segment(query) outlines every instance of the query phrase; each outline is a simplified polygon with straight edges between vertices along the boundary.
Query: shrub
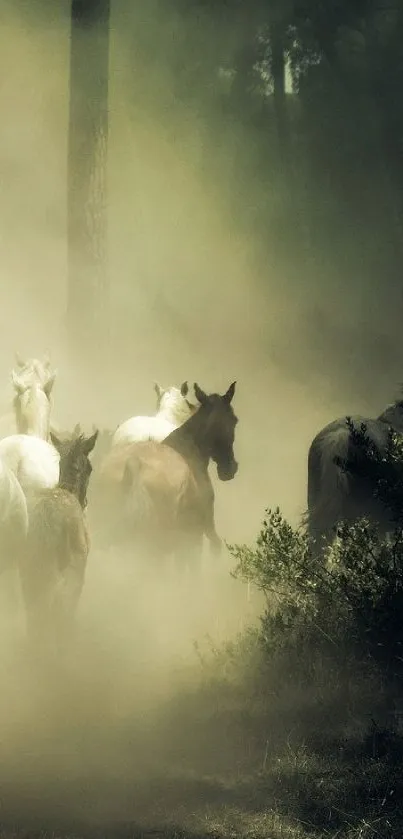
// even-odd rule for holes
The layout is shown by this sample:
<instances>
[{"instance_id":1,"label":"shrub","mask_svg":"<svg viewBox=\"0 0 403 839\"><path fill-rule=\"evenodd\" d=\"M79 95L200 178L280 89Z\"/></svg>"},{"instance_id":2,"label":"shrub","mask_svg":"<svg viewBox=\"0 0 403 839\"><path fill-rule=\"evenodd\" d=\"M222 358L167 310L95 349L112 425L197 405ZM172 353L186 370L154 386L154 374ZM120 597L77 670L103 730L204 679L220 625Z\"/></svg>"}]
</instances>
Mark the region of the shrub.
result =
<instances>
[{"instance_id":1,"label":"shrub","mask_svg":"<svg viewBox=\"0 0 403 839\"><path fill-rule=\"evenodd\" d=\"M374 494L390 511L395 530L382 539L374 523L364 519L338 526L335 540L323 561L314 555L304 526L294 528L283 517L279 509L268 509L254 549L243 545L228 545L229 550L236 562L234 576L253 583L265 596L267 605L261 620L261 639L271 656L286 650L294 658L297 669L303 651L319 650L335 657L350 655L365 660L369 658L381 668L384 676L401 679L403 655L403 439L390 430L385 451L379 450L367 436L364 424L357 430L347 418L352 436L354 457L338 466L370 482Z\"/></svg>"},{"instance_id":2,"label":"shrub","mask_svg":"<svg viewBox=\"0 0 403 839\"><path fill-rule=\"evenodd\" d=\"M227 546L236 561L234 576L253 583L265 596L267 605L261 620L261 636L268 652L275 653L286 649L298 659L304 650L315 648L339 658L347 653L365 658L369 656L384 669L386 675L399 675L401 671L401 655L403 640L403 545L402 530L397 530L391 539L381 540L371 522L361 520L352 525L342 525L324 564L317 561L310 550L308 538L303 528L293 528L283 517L278 509L269 509L253 550L245 545Z\"/></svg>"}]
</instances>

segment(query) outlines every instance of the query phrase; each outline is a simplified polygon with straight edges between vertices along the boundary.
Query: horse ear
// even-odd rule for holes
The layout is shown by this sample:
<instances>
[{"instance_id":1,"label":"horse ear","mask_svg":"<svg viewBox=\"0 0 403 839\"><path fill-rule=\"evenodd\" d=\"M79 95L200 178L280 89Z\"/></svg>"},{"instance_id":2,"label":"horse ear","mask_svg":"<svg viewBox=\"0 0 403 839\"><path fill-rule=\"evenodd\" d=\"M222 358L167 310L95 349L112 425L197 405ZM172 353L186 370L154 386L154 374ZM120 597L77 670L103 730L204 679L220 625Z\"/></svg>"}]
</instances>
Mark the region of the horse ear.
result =
<instances>
[{"instance_id":1,"label":"horse ear","mask_svg":"<svg viewBox=\"0 0 403 839\"><path fill-rule=\"evenodd\" d=\"M54 372L46 382L43 387L43 391L49 400L55 381L56 377L56 372Z\"/></svg>"},{"instance_id":2,"label":"horse ear","mask_svg":"<svg viewBox=\"0 0 403 839\"><path fill-rule=\"evenodd\" d=\"M197 383L194 383L194 390L196 397L201 405L205 404L208 400L208 397L206 393L199 387Z\"/></svg>"},{"instance_id":3,"label":"horse ear","mask_svg":"<svg viewBox=\"0 0 403 839\"><path fill-rule=\"evenodd\" d=\"M99 434L99 430L97 429L90 437L85 439L83 442L83 449L84 453L88 456L94 448L97 439Z\"/></svg>"},{"instance_id":4,"label":"horse ear","mask_svg":"<svg viewBox=\"0 0 403 839\"><path fill-rule=\"evenodd\" d=\"M187 381L184 381L181 386L180 389L181 395L184 397L186 397L188 393L189 390Z\"/></svg>"},{"instance_id":5,"label":"horse ear","mask_svg":"<svg viewBox=\"0 0 403 839\"><path fill-rule=\"evenodd\" d=\"M20 378L15 372L13 369L11 376L14 388L19 395L21 395L26 389L26 387L24 383Z\"/></svg>"},{"instance_id":6,"label":"horse ear","mask_svg":"<svg viewBox=\"0 0 403 839\"><path fill-rule=\"evenodd\" d=\"M56 449L59 452L62 445L62 442L54 432L50 431L50 438L53 445Z\"/></svg>"},{"instance_id":7,"label":"horse ear","mask_svg":"<svg viewBox=\"0 0 403 839\"><path fill-rule=\"evenodd\" d=\"M81 432L81 427L80 423L77 423L74 428L73 432L73 436L78 437L80 436Z\"/></svg>"},{"instance_id":8,"label":"horse ear","mask_svg":"<svg viewBox=\"0 0 403 839\"><path fill-rule=\"evenodd\" d=\"M21 369L25 366L25 362L24 361L17 351L15 351L15 358L17 366Z\"/></svg>"},{"instance_id":9,"label":"horse ear","mask_svg":"<svg viewBox=\"0 0 403 839\"><path fill-rule=\"evenodd\" d=\"M229 387L226 393L224 394L223 398L229 405L232 401L233 397L235 393L236 384L235 380Z\"/></svg>"},{"instance_id":10,"label":"horse ear","mask_svg":"<svg viewBox=\"0 0 403 839\"><path fill-rule=\"evenodd\" d=\"M50 369L51 365L50 358L50 354L49 350L46 350L44 357L44 361L43 364L46 368Z\"/></svg>"},{"instance_id":11,"label":"horse ear","mask_svg":"<svg viewBox=\"0 0 403 839\"><path fill-rule=\"evenodd\" d=\"M156 382L154 382L154 389L156 394L159 399L161 398L164 392L164 389Z\"/></svg>"}]
</instances>

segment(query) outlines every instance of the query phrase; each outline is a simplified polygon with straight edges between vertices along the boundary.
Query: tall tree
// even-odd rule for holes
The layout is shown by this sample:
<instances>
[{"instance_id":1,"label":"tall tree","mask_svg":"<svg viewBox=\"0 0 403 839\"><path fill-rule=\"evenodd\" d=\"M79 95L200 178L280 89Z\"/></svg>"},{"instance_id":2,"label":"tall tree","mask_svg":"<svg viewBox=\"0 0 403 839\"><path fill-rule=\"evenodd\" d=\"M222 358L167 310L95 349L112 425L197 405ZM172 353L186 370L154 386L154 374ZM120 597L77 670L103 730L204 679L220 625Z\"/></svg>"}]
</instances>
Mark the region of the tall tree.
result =
<instances>
[{"instance_id":1,"label":"tall tree","mask_svg":"<svg viewBox=\"0 0 403 839\"><path fill-rule=\"evenodd\" d=\"M107 262L107 176L109 54L110 0L72 0L71 7L69 134L68 143L68 295L67 316L69 339L80 345L88 333L96 335L98 324L104 322L108 301Z\"/></svg>"}]
</instances>

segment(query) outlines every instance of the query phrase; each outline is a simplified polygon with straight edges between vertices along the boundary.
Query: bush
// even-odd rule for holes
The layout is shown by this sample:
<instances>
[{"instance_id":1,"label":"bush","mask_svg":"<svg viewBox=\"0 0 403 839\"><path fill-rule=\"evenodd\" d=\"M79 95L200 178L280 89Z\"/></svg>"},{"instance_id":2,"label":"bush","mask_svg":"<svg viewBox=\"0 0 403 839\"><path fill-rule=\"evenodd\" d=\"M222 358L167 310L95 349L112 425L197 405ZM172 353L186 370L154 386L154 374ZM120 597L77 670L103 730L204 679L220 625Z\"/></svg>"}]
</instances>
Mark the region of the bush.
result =
<instances>
[{"instance_id":1,"label":"bush","mask_svg":"<svg viewBox=\"0 0 403 839\"><path fill-rule=\"evenodd\" d=\"M353 525L342 525L324 563L319 561L311 552L307 535L303 528L294 529L283 517L278 509L268 509L254 550L246 546L227 546L236 561L234 576L253 583L266 597L267 606L261 619L261 639L270 655L286 651L302 663L306 674L306 660L301 658L304 652L312 653L315 648L337 659L350 655L364 659L369 658L382 668L386 677L400 677L402 670L403 621L403 540L401 528L397 529L392 538L381 540L374 526L362 519Z\"/></svg>"},{"instance_id":2,"label":"bush","mask_svg":"<svg viewBox=\"0 0 403 839\"><path fill-rule=\"evenodd\" d=\"M403 754L403 735L398 713L402 685L403 601L403 484L400 477L403 458L400 442L391 432L385 453L372 446L363 427L353 432L358 457L339 466L372 483L374 493L390 511L394 527L388 538L382 538L374 524L364 519L338 527L334 545L321 558L311 548L305 526L293 527L277 509L268 509L255 545L227 545L235 562L234 577L252 583L264 595L266 603L257 631L249 631L222 648L211 646L205 655L197 648L203 672L204 718L214 719L212 738L217 754L230 754L237 772L244 776L253 769L253 788L262 787L262 809L267 812L267 801L273 801L272 814L280 814L281 835L286 835L283 814L291 815L298 827L296 835L306 835L303 824L311 835L353 838L382 836L401 837L403 829L401 766ZM273 822L261 835L274 834Z\"/></svg>"},{"instance_id":3,"label":"bush","mask_svg":"<svg viewBox=\"0 0 403 839\"><path fill-rule=\"evenodd\" d=\"M364 661L368 659L381 668L384 677L400 680L402 675L403 649L403 439L389 430L386 448L382 452L367 436L365 425L357 429L347 417L353 443L351 460L337 465L363 480L369 481L374 495L389 510L394 526L393 532L383 539L374 523L364 519L338 527L334 543L322 560L312 552L305 526L294 528L284 519L279 509L268 509L254 549L241 545L229 545L229 550L236 562L234 576L253 583L265 596L267 605L261 620L261 640L270 656L287 651L295 661L296 669L301 662L307 675L305 651L314 654L315 650L337 659L347 655Z\"/></svg>"}]
</instances>

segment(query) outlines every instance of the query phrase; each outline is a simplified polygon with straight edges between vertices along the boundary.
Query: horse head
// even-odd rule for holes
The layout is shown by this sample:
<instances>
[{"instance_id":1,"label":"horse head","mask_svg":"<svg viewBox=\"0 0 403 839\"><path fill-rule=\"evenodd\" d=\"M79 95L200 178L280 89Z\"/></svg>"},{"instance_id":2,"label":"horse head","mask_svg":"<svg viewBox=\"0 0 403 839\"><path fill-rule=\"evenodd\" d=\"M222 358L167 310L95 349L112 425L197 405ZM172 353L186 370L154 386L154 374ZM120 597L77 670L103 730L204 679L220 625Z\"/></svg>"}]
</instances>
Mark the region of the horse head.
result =
<instances>
[{"instance_id":1,"label":"horse head","mask_svg":"<svg viewBox=\"0 0 403 839\"><path fill-rule=\"evenodd\" d=\"M235 437L235 430L238 420L235 415L231 404L235 393L236 382L233 382L224 395L213 394L207 395L196 382L194 386L194 392L200 404L199 415L199 427L204 420L205 428L201 430L201 438L204 433L204 444L206 448L206 453L216 463L218 476L221 481L233 480L238 470L238 464L235 458L233 449Z\"/></svg>"},{"instance_id":2,"label":"horse head","mask_svg":"<svg viewBox=\"0 0 403 839\"><path fill-rule=\"evenodd\" d=\"M47 439L49 435L50 425L51 401L51 395L54 382L54 375L43 386L39 381L26 379L23 375L17 374L12 370L12 381L15 392L13 403L15 414L18 433L26 434L30 434Z\"/></svg>"},{"instance_id":3,"label":"horse head","mask_svg":"<svg viewBox=\"0 0 403 839\"><path fill-rule=\"evenodd\" d=\"M57 374L56 370L52 369L49 354L46 354L43 361L33 358L25 360L17 353L15 353L16 363L16 369L11 372L18 377L19 381L27 384L31 384L37 381L43 388L47 388L50 390L53 386Z\"/></svg>"},{"instance_id":4,"label":"horse head","mask_svg":"<svg viewBox=\"0 0 403 839\"><path fill-rule=\"evenodd\" d=\"M59 487L76 495L83 509L87 504L87 493L89 481L92 470L92 466L89 457L94 448L98 435L98 429L91 436L87 437L81 433L77 436L77 425L70 438L62 440L50 431L51 442L58 452L60 456L59 470Z\"/></svg>"}]
</instances>

